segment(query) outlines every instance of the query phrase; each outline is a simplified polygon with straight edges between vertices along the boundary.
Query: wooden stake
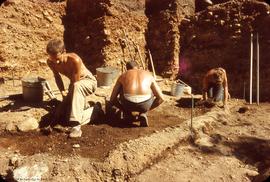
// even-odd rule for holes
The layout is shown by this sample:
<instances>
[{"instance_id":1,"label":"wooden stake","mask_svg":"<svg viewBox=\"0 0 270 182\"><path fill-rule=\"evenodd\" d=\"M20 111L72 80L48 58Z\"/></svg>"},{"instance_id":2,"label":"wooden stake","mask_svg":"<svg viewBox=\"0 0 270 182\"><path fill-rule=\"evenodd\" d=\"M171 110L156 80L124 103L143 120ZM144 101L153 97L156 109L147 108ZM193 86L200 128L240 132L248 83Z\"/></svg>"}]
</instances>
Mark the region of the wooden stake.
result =
<instances>
[{"instance_id":1,"label":"wooden stake","mask_svg":"<svg viewBox=\"0 0 270 182\"><path fill-rule=\"evenodd\" d=\"M259 92L260 94L259 85L259 35L258 32L256 37L257 39L257 105L259 105Z\"/></svg>"},{"instance_id":2,"label":"wooden stake","mask_svg":"<svg viewBox=\"0 0 270 182\"><path fill-rule=\"evenodd\" d=\"M193 139L194 135L193 122L193 117L194 103L194 96L191 92L190 96L191 94L191 111L190 115L191 113L190 127L190 133L193 140L194 138Z\"/></svg>"},{"instance_id":3,"label":"wooden stake","mask_svg":"<svg viewBox=\"0 0 270 182\"><path fill-rule=\"evenodd\" d=\"M251 32L250 41L250 93L249 104L252 104L252 80L253 76L252 78L253 70L253 35Z\"/></svg>"},{"instance_id":4,"label":"wooden stake","mask_svg":"<svg viewBox=\"0 0 270 182\"><path fill-rule=\"evenodd\" d=\"M138 45L134 43L135 46L137 51L138 51L140 62L141 60L142 67L145 71L146 70L145 65L142 58L140 50Z\"/></svg>"},{"instance_id":5,"label":"wooden stake","mask_svg":"<svg viewBox=\"0 0 270 182\"><path fill-rule=\"evenodd\" d=\"M245 101L246 97L246 87L245 89L246 85L245 81L242 83L244 84L243 93L243 98Z\"/></svg>"},{"instance_id":6,"label":"wooden stake","mask_svg":"<svg viewBox=\"0 0 270 182\"><path fill-rule=\"evenodd\" d=\"M123 47L121 45L123 56L123 60L121 62L121 71L122 73L126 70L125 69L124 67L126 62L125 59L125 52Z\"/></svg>"},{"instance_id":7,"label":"wooden stake","mask_svg":"<svg viewBox=\"0 0 270 182\"><path fill-rule=\"evenodd\" d=\"M150 50L148 49L149 56L152 69L154 78L156 81L156 75L154 66L152 56Z\"/></svg>"},{"instance_id":8,"label":"wooden stake","mask_svg":"<svg viewBox=\"0 0 270 182\"><path fill-rule=\"evenodd\" d=\"M15 86L14 73L14 68L12 68L12 76L13 88Z\"/></svg>"}]
</instances>

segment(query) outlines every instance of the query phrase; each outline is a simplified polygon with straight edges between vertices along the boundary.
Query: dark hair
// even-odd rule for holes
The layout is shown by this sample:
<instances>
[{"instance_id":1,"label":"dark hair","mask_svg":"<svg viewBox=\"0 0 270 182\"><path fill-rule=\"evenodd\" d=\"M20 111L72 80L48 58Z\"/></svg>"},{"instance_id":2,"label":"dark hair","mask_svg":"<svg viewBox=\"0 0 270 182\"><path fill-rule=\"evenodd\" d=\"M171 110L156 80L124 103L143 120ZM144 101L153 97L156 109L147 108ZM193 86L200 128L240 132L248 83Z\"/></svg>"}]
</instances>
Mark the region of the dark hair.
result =
<instances>
[{"instance_id":1,"label":"dark hair","mask_svg":"<svg viewBox=\"0 0 270 182\"><path fill-rule=\"evenodd\" d=\"M46 50L48 54L56 55L56 54L64 52L65 48L64 43L61 39L57 38L50 40L47 45Z\"/></svg>"},{"instance_id":2,"label":"dark hair","mask_svg":"<svg viewBox=\"0 0 270 182\"><path fill-rule=\"evenodd\" d=\"M139 67L138 66L138 65L136 61L130 61L126 63L126 68L127 70L131 69Z\"/></svg>"}]
</instances>

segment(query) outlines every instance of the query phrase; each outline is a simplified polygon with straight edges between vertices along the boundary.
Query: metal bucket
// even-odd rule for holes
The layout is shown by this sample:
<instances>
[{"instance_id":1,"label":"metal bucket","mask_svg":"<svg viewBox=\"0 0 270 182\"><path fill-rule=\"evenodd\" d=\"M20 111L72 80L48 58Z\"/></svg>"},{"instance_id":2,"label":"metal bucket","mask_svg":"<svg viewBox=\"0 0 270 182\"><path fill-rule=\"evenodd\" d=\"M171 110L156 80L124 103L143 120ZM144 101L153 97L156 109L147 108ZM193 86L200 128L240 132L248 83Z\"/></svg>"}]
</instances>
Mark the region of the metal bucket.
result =
<instances>
[{"instance_id":1,"label":"metal bucket","mask_svg":"<svg viewBox=\"0 0 270 182\"><path fill-rule=\"evenodd\" d=\"M181 83L177 83L175 81L172 85L171 90L171 95L174 96L178 97L182 95L184 91L185 85Z\"/></svg>"},{"instance_id":2,"label":"metal bucket","mask_svg":"<svg viewBox=\"0 0 270 182\"><path fill-rule=\"evenodd\" d=\"M117 68L111 67L101 67L96 69L97 77L97 83L98 87L105 86L111 86L114 81L118 76L119 74L119 70Z\"/></svg>"},{"instance_id":3,"label":"metal bucket","mask_svg":"<svg viewBox=\"0 0 270 182\"><path fill-rule=\"evenodd\" d=\"M42 83L44 80L44 79L37 77L24 77L22 80L22 84L23 98L25 101L32 102L42 102L43 100L43 90Z\"/></svg>"}]
</instances>

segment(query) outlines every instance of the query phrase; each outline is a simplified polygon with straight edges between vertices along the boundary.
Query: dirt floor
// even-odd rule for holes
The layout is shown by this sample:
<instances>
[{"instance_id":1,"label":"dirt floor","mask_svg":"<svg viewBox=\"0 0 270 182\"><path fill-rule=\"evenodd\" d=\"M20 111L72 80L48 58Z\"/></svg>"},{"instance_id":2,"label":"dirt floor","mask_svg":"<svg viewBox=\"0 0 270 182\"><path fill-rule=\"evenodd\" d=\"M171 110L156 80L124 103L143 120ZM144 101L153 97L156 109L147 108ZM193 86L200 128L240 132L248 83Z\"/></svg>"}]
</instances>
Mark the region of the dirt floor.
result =
<instances>
[{"instance_id":1,"label":"dirt floor","mask_svg":"<svg viewBox=\"0 0 270 182\"><path fill-rule=\"evenodd\" d=\"M21 98L14 100L8 100L2 101L0 110L2 111L0 115L5 117L0 118L0 126L2 126L0 134L1 139L0 146L5 148L9 148L12 150L19 150L22 155L33 155L39 153L50 153L56 155L60 153L64 156L72 156L74 151L72 147L74 144L78 144L82 147L75 152L84 157L102 160L107 156L109 151L113 149L119 143L144 136L157 132L167 127L176 125L181 123L190 117L190 108L181 108L180 110L175 101L175 98L167 95L168 101L167 101L157 109L149 113L149 121L150 127L146 128L139 127L139 122L134 122L132 126L127 124L122 121L113 121L109 118L100 119L94 123L86 125L82 128L83 133L83 137L78 139L68 139L68 130L63 128L56 129L51 132L44 131L41 127L40 133L36 131L24 133L13 131L4 131L8 123L15 123L25 119L26 115L40 118L41 122L46 117L52 119L50 113L46 110L48 106L48 100L41 104L31 104L27 103ZM5 85L5 90L18 90L19 93L22 85L19 83L14 88L10 82ZM201 115L207 110L203 108L196 108L194 111L194 116ZM89 100L102 102L104 111L104 100L96 96L90 96ZM162 82L164 93L169 93L169 84L164 84ZM105 90L99 87L97 94L103 93ZM107 88L106 92L108 97L111 92L111 88ZM24 108L27 107L29 111L22 110L19 108ZM54 90L56 90L56 86L52 84ZM165 109L170 107L170 110Z\"/></svg>"},{"instance_id":2,"label":"dirt floor","mask_svg":"<svg viewBox=\"0 0 270 182\"><path fill-rule=\"evenodd\" d=\"M83 157L100 159L101 160L105 158L110 150L111 150L119 143L151 134L167 127L179 124L190 117L190 109L181 109L179 113L177 106L170 106L175 114L172 115L161 110L169 106L164 104L159 110L151 112L149 115L150 125L152 127L146 128L140 128L136 122L133 126L127 125L119 123L112 123L106 120L106 124L92 124L84 126L82 130L83 132L83 137L78 139L68 139L67 132L59 130L54 131L51 133L37 132L19 133L1 132L0 136L1 138L0 147L9 148L12 150L19 150L22 155L33 155L37 153L51 153L55 155L60 153L64 156L72 156L74 152L72 148L73 144L78 144L82 147L75 152ZM203 112L197 110L198 114ZM8 121L9 117L4 119Z\"/></svg>"},{"instance_id":3,"label":"dirt floor","mask_svg":"<svg viewBox=\"0 0 270 182\"><path fill-rule=\"evenodd\" d=\"M232 107L227 118L220 118L213 126L212 131L207 132L211 139L212 146L200 145L193 145L189 142L185 142L181 143L175 148L160 162L152 166L133 179L136 181L216 181L264 181L269 176L269 172L264 176L258 174L264 174L265 171L269 170L270 165L269 150L270 145L269 138L269 114L270 108L269 104L262 104L259 106L254 105L250 106L237 101L230 104ZM245 113L239 113L244 108L248 108Z\"/></svg>"}]
</instances>

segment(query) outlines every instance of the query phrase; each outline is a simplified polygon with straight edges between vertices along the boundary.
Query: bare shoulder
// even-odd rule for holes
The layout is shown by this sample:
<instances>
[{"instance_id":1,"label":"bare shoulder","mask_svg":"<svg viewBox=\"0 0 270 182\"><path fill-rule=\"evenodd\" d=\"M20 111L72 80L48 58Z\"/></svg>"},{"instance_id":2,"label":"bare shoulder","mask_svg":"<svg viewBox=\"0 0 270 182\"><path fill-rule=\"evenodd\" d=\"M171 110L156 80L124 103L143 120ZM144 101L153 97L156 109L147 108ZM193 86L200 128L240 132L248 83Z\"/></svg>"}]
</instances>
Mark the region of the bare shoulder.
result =
<instances>
[{"instance_id":1,"label":"bare shoulder","mask_svg":"<svg viewBox=\"0 0 270 182\"><path fill-rule=\"evenodd\" d=\"M116 84L122 84L123 81L126 76L126 73L122 73L124 74L121 74L118 78L116 82Z\"/></svg>"},{"instance_id":2,"label":"bare shoulder","mask_svg":"<svg viewBox=\"0 0 270 182\"><path fill-rule=\"evenodd\" d=\"M212 69L208 70L206 74L204 76L205 78L211 76L215 71L215 69Z\"/></svg>"},{"instance_id":3,"label":"bare shoulder","mask_svg":"<svg viewBox=\"0 0 270 182\"><path fill-rule=\"evenodd\" d=\"M68 59L75 63L78 63L82 61L80 57L75 53L68 53L66 54L68 58Z\"/></svg>"}]
</instances>

